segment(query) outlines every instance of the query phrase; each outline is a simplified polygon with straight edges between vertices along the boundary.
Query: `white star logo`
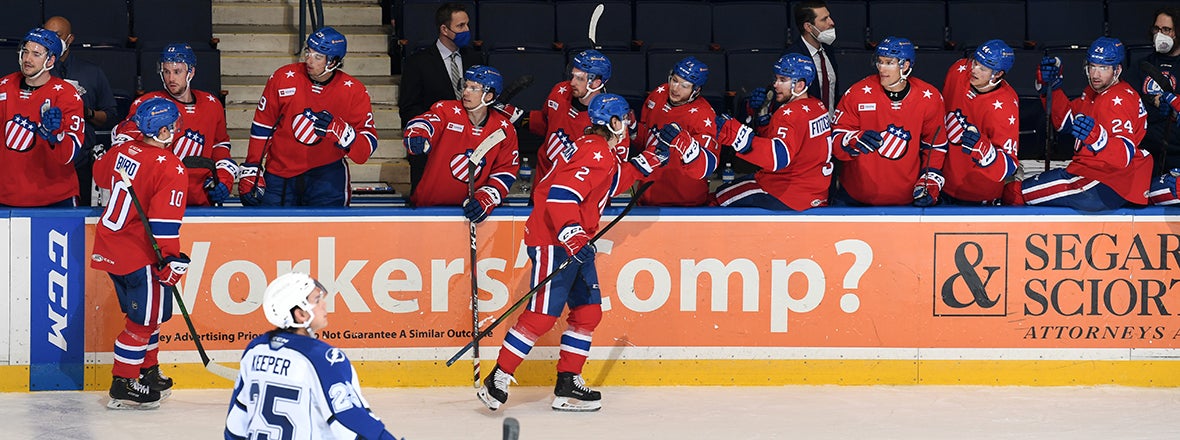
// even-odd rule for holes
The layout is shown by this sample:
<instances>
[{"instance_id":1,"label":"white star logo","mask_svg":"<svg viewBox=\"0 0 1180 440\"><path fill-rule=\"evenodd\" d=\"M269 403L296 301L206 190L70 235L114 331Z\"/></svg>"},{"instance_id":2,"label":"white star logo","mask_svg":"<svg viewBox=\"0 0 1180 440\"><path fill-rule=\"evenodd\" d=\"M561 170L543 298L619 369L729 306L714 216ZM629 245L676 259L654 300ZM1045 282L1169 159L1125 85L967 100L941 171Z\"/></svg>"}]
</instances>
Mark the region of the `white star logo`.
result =
<instances>
[{"instance_id":1,"label":"white star logo","mask_svg":"<svg viewBox=\"0 0 1180 440\"><path fill-rule=\"evenodd\" d=\"M460 115L460 109L458 106L454 106L452 109L454 114L458 115L459 113Z\"/></svg>"},{"instance_id":2,"label":"white star logo","mask_svg":"<svg viewBox=\"0 0 1180 440\"><path fill-rule=\"evenodd\" d=\"M593 159L596 161L601 161L602 157L602 156L601 152L597 151L595 153L594 151Z\"/></svg>"},{"instance_id":3,"label":"white star logo","mask_svg":"<svg viewBox=\"0 0 1180 440\"><path fill-rule=\"evenodd\" d=\"M178 175L183 175L185 170L183 166L179 165L177 165L177 171Z\"/></svg>"},{"instance_id":4,"label":"white star logo","mask_svg":"<svg viewBox=\"0 0 1180 440\"><path fill-rule=\"evenodd\" d=\"M7 78L3 78L5 79L0 80L0 85L4 85L8 83L8 79Z\"/></svg>"},{"instance_id":5,"label":"white star logo","mask_svg":"<svg viewBox=\"0 0 1180 440\"><path fill-rule=\"evenodd\" d=\"M211 95L207 95L207 100L211 102L215 102L217 100Z\"/></svg>"},{"instance_id":6,"label":"white star logo","mask_svg":"<svg viewBox=\"0 0 1180 440\"><path fill-rule=\"evenodd\" d=\"M702 120L704 121L703 122L706 128L712 126L713 122L714 121L710 118L706 118Z\"/></svg>"},{"instance_id":7,"label":"white star logo","mask_svg":"<svg viewBox=\"0 0 1180 440\"><path fill-rule=\"evenodd\" d=\"M960 65L957 70L958 72L962 72L966 71L967 67L965 64L964 65Z\"/></svg>"},{"instance_id":8,"label":"white star logo","mask_svg":"<svg viewBox=\"0 0 1180 440\"><path fill-rule=\"evenodd\" d=\"M287 71L285 74L287 78L293 78L293 77L295 74L295 72L291 71Z\"/></svg>"},{"instance_id":9,"label":"white star logo","mask_svg":"<svg viewBox=\"0 0 1180 440\"><path fill-rule=\"evenodd\" d=\"M694 107L690 109L689 108L689 113L692 114L693 114L698 112L698 108Z\"/></svg>"},{"instance_id":10,"label":"white star logo","mask_svg":"<svg viewBox=\"0 0 1180 440\"><path fill-rule=\"evenodd\" d=\"M870 86L867 85L862 88L864 94L870 94L872 90Z\"/></svg>"},{"instance_id":11,"label":"white star logo","mask_svg":"<svg viewBox=\"0 0 1180 440\"><path fill-rule=\"evenodd\" d=\"M162 155L161 155L157 157L156 161L160 163L162 163L167 159Z\"/></svg>"},{"instance_id":12,"label":"white star logo","mask_svg":"<svg viewBox=\"0 0 1180 440\"><path fill-rule=\"evenodd\" d=\"M1113 99L1114 105L1121 105L1122 101L1122 98L1117 96L1116 95Z\"/></svg>"},{"instance_id":13,"label":"white star logo","mask_svg":"<svg viewBox=\"0 0 1180 440\"><path fill-rule=\"evenodd\" d=\"M802 108L805 112L810 112L810 110L809 106L805 105L803 105Z\"/></svg>"},{"instance_id":14,"label":"white star logo","mask_svg":"<svg viewBox=\"0 0 1180 440\"><path fill-rule=\"evenodd\" d=\"M932 93L931 90L927 89L923 91L923 98L924 98L928 99L932 97Z\"/></svg>"},{"instance_id":15,"label":"white star logo","mask_svg":"<svg viewBox=\"0 0 1180 440\"><path fill-rule=\"evenodd\" d=\"M142 98L137 98L133 103L133 105L137 106L142 102Z\"/></svg>"},{"instance_id":16,"label":"white star logo","mask_svg":"<svg viewBox=\"0 0 1180 440\"><path fill-rule=\"evenodd\" d=\"M63 88L61 84L56 84L52 87L55 91L59 91Z\"/></svg>"},{"instance_id":17,"label":"white star logo","mask_svg":"<svg viewBox=\"0 0 1180 440\"><path fill-rule=\"evenodd\" d=\"M500 122L500 126L503 128L505 128L508 126L508 122L505 120L501 120Z\"/></svg>"},{"instance_id":18,"label":"white star logo","mask_svg":"<svg viewBox=\"0 0 1180 440\"><path fill-rule=\"evenodd\" d=\"M350 80L346 80L343 84L348 87L351 87L353 84L354 83Z\"/></svg>"},{"instance_id":19,"label":"white star logo","mask_svg":"<svg viewBox=\"0 0 1180 440\"><path fill-rule=\"evenodd\" d=\"M443 106L443 102L441 101L437 102L432 106L437 109L437 108L441 108Z\"/></svg>"},{"instance_id":20,"label":"white star logo","mask_svg":"<svg viewBox=\"0 0 1180 440\"><path fill-rule=\"evenodd\" d=\"M562 86L558 88L558 93L561 94L565 94L567 90L568 89L564 86Z\"/></svg>"},{"instance_id":21,"label":"white star logo","mask_svg":"<svg viewBox=\"0 0 1180 440\"><path fill-rule=\"evenodd\" d=\"M1002 109L1002 102L998 100L997 100L992 104L994 108L995 109Z\"/></svg>"},{"instance_id":22,"label":"white star logo","mask_svg":"<svg viewBox=\"0 0 1180 440\"><path fill-rule=\"evenodd\" d=\"M790 115L792 114L792 110L789 108L788 108L784 110L784 114L789 116Z\"/></svg>"},{"instance_id":23,"label":"white star logo","mask_svg":"<svg viewBox=\"0 0 1180 440\"><path fill-rule=\"evenodd\" d=\"M665 89L663 85L660 85L656 90L657 93L661 93L665 91Z\"/></svg>"},{"instance_id":24,"label":"white star logo","mask_svg":"<svg viewBox=\"0 0 1180 440\"><path fill-rule=\"evenodd\" d=\"M76 101L81 101L81 97L80 94L75 93L73 96L75 97Z\"/></svg>"},{"instance_id":25,"label":"white star logo","mask_svg":"<svg viewBox=\"0 0 1180 440\"><path fill-rule=\"evenodd\" d=\"M1015 125L1016 121L1016 117L1015 116L1011 116L1008 118L1010 125Z\"/></svg>"}]
</instances>

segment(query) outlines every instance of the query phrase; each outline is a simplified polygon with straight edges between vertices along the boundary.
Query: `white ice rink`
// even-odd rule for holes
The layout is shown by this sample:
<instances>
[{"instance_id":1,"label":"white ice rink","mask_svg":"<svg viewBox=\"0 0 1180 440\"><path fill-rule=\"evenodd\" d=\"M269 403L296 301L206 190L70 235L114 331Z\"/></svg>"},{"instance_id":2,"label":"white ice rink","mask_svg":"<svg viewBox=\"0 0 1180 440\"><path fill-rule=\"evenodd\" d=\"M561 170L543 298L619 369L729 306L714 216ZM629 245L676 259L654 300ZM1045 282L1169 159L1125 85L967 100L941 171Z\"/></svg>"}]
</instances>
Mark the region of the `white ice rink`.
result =
<instances>
[{"instance_id":1,"label":"white ice rink","mask_svg":"<svg viewBox=\"0 0 1180 440\"><path fill-rule=\"evenodd\" d=\"M508 415L520 420L522 439L857 439L1179 439L1180 389L1113 387L965 387L929 386L883 387L791 386L787 387L604 387L603 409L595 413L560 413L550 410L551 388L513 387L508 404L499 411L490 413L477 401L471 388L403 388L364 389L366 398L395 435L409 439L500 440L503 418ZM221 438L230 390L179 390L156 411L107 411L105 392L0 393L0 439L71 439L122 440L141 438L168 440Z\"/></svg>"}]
</instances>

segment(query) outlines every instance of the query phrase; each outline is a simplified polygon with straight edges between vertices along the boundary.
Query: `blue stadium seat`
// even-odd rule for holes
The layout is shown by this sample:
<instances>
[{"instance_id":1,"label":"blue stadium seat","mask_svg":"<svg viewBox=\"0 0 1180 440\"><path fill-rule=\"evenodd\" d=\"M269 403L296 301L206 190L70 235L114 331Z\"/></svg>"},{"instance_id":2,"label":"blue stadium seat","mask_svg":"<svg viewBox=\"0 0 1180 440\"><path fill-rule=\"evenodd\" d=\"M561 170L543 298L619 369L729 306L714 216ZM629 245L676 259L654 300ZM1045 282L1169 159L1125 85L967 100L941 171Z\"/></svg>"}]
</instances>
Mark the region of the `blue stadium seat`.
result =
<instances>
[{"instance_id":1,"label":"blue stadium seat","mask_svg":"<svg viewBox=\"0 0 1180 440\"><path fill-rule=\"evenodd\" d=\"M480 20L478 28L479 36L485 50L515 47L538 49L552 49L555 39L555 11L553 2L545 1L482 0L478 3Z\"/></svg>"},{"instance_id":2,"label":"blue stadium seat","mask_svg":"<svg viewBox=\"0 0 1180 440\"><path fill-rule=\"evenodd\" d=\"M114 93L132 97L136 96L139 78L138 63L134 49L106 47L81 47L77 45L73 45L70 50L70 56L85 60L97 65L103 70Z\"/></svg>"},{"instance_id":3,"label":"blue stadium seat","mask_svg":"<svg viewBox=\"0 0 1180 440\"><path fill-rule=\"evenodd\" d=\"M435 25L435 16L438 8L446 0L405 0L401 10L401 16L397 22L399 30L397 35L405 49L401 52L407 56L420 48L433 44L438 37L438 31ZM477 33L476 25L478 22L477 9L474 1L457 1L466 7L473 33Z\"/></svg>"},{"instance_id":4,"label":"blue stadium seat","mask_svg":"<svg viewBox=\"0 0 1180 440\"><path fill-rule=\"evenodd\" d=\"M609 92L621 95L631 103L641 101L650 90L647 80L647 66L646 53L639 51L617 50L602 50L603 54L612 62L612 76L606 88ZM576 54L580 50L570 50L569 56Z\"/></svg>"},{"instance_id":5,"label":"blue stadium seat","mask_svg":"<svg viewBox=\"0 0 1180 440\"><path fill-rule=\"evenodd\" d=\"M1105 6L1103 0L1027 0L1026 18L1028 39L1034 42L1038 48L1047 48L1070 45L1087 46L1098 37L1104 35L1105 21Z\"/></svg>"},{"instance_id":6,"label":"blue stadium seat","mask_svg":"<svg viewBox=\"0 0 1180 440\"><path fill-rule=\"evenodd\" d=\"M1000 39L1015 49L1022 48L1026 39L1025 0L948 0L947 5L948 17L951 39L961 47L974 47L993 39Z\"/></svg>"},{"instance_id":7,"label":"blue stadium seat","mask_svg":"<svg viewBox=\"0 0 1180 440\"><path fill-rule=\"evenodd\" d=\"M907 37L917 48L940 49L945 47L947 40L946 9L944 0L879 0L868 3L871 33L869 37L874 43L888 36Z\"/></svg>"},{"instance_id":8,"label":"blue stadium seat","mask_svg":"<svg viewBox=\"0 0 1180 440\"><path fill-rule=\"evenodd\" d=\"M189 0L170 2L163 2L156 0L131 0L134 34L140 47L160 45L180 41L188 42L195 48L212 48L212 0ZM179 26L171 17L183 17L184 25Z\"/></svg>"},{"instance_id":9,"label":"blue stadium seat","mask_svg":"<svg viewBox=\"0 0 1180 440\"><path fill-rule=\"evenodd\" d=\"M727 83L725 55L721 52L709 51L663 50L653 50L647 52L647 68L648 88L654 88L666 82L670 71L675 63L688 56L694 56L708 66L710 71L709 79L702 90L701 95L710 101L717 108L724 108L725 95Z\"/></svg>"},{"instance_id":10,"label":"blue stadium seat","mask_svg":"<svg viewBox=\"0 0 1180 440\"><path fill-rule=\"evenodd\" d=\"M502 49L488 52L488 63L499 70L503 76L506 84L511 82L523 75L533 75L534 79L533 85L520 92L511 102L516 105L526 109L533 110L540 109L543 105L546 97L553 85L565 79L566 59L564 53L556 51L549 51Z\"/></svg>"},{"instance_id":11,"label":"blue stadium seat","mask_svg":"<svg viewBox=\"0 0 1180 440\"><path fill-rule=\"evenodd\" d=\"M1108 8L1108 35L1119 39L1128 45L1143 45L1152 43L1150 28L1153 24L1155 19L1154 12L1165 6L1176 6L1176 1L1142 0L1123 0L1116 3L1111 3Z\"/></svg>"},{"instance_id":12,"label":"blue stadium seat","mask_svg":"<svg viewBox=\"0 0 1180 440\"><path fill-rule=\"evenodd\" d=\"M835 0L825 2L837 28L837 39L832 45L837 48L858 49L865 49L868 35L868 9L867 2L862 0ZM792 15L790 23L794 26L795 19ZM799 2L792 2L792 14L794 9L794 4ZM802 30L796 29L796 34Z\"/></svg>"},{"instance_id":13,"label":"blue stadium seat","mask_svg":"<svg viewBox=\"0 0 1180 440\"><path fill-rule=\"evenodd\" d=\"M876 70L872 63L873 56L874 52L862 49L857 50L851 49L842 49L835 52L834 57L834 61L838 68L836 73L838 84L847 89L848 87L870 75L876 75Z\"/></svg>"},{"instance_id":14,"label":"blue stadium seat","mask_svg":"<svg viewBox=\"0 0 1180 440\"><path fill-rule=\"evenodd\" d=\"M219 97L221 87L220 52L216 49L200 48L194 48L194 55L196 56L197 72L190 85L191 88L207 92ZM162 47L141 49L138 62L141 76L142 90L146 92L164 89L156 66Z\"/></svg>"},{"instance_id":15,"label":"blue stadium seat","mask_svg":"<svg viewBox=\"0 0 1180 440\"><path fill-rule=\"evenodd\" d=\"M712 16L713 42L725 50L758 48L769 49L786 47L790 24L790 13L786 4L782 2L758 1L747 1L743 2L720 2L713 5Z\"/></svg>"},{"instance_id":16,"label":"blue stadium seat","mask_svg":"<svg viewBox=\"0 0 1180 440\"><path fill-rule=\"evenodd\" d=\"M644 49L675 49L702 50L708 48L712 39L710 30L712 25L711 6L708 2L696 1L674 1L652 0L635 3L635 38L642 42Z\"/></svg>"},{"instance_id":17,"label":"blue stadium seat","mask_svg":"<svg viewBox=\"0 0 1180 440\"><path fill-rule=\"evenodd\" d=\"M128 5L126 0L44 0L44 17L62 16L70 20L75 38L74 44L110 45L123 46L129 43L130 30L129 13Z\"/></svg>"},{"instance_id":18,"label":"blue stadium seat","mask_svg":"<svg viewBox=\"0 0 1180 440\"><path fill-rule=\"evenodd\" d=\"M915 67L913 75L931 84L936 88L941 91L949 68L955 63L963 58L964 53L960 50L917 50L915 56Z\"/></svg>"},{"instance_id":19,"label":"blue stadium seat","mask_svg":"<svg viewBox=\"0 0 1180 440\"><path fill-rule=\"evenodd\" d=\"M1019 95L1019 105L1020 131L1018 155L1018 159L1045 159L1045 132L1046 128L1045 115L1043 104L1038 95Z\"/></svg>"},{"instance_id":20,"label":"blue stadium seat","mask_svg":"<svg viewBox=\"0 0 1180 440\"><path fill-rule=\"evenodd\" d=\"M735 92L737 98L741 99L755 88L768 86L774 81L773 65L781 55L777 50L749 50L727 51L726 56L727 66L727 91Z\"/></svg>"},{"instance_id":21,"label":"blue stadium seat","mask_svg":"<svg viewBox=\"0 0 1180 440\"><path fill-rule=\"evenodd\" d=\"M632 6L630 1L596 1L556 1L556 39L568 48L578 47L583 48L593 45L588 38L589 20L597 4L604 4L604 11L597 24L596 36L597 42L595 46L602 48L624 49L630 47L634 38L632 27Z\"/></svg>"},{"instance_id":22,"label":"blue stadium seat","mask_svg":"<svg viewBox=\"0 0 1180 440\"><path fill-rule=\"evenodd\" d=\"M0 15L0 40L15 40L18 42L28 30L43 23L42 10L42 6L40 0L24 0L22 1L10 2L5 8L4 13Z\"/></svg>"}]
</instances>

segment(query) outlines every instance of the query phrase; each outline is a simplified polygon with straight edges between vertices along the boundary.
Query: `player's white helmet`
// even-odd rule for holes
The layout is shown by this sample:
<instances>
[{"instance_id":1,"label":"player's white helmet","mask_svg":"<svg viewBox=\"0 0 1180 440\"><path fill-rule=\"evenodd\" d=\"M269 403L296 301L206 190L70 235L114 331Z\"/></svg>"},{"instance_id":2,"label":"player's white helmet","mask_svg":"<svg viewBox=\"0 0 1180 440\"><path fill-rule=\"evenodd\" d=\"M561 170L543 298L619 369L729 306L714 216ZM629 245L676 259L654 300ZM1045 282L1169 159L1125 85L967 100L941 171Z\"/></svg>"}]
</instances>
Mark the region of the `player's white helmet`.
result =
<instances>
[{"instance_id":1,"label":"player's white helmet","mask_svg":"<svg viewBox=\"0 0 1180 440\"><path fill-rule=\"evenodd\" d=\"M297 328L307 328L314 317L312 310L313 306L308 302L307 297L310 293L317 289L323 290L323 286L317 281L305 273L293 272L279 276L266 287L263 299L263 310L268 321L280 329ZM303 323L296 323L292 311L296 306L312 316Z\"/></svg>"}]
</instances>

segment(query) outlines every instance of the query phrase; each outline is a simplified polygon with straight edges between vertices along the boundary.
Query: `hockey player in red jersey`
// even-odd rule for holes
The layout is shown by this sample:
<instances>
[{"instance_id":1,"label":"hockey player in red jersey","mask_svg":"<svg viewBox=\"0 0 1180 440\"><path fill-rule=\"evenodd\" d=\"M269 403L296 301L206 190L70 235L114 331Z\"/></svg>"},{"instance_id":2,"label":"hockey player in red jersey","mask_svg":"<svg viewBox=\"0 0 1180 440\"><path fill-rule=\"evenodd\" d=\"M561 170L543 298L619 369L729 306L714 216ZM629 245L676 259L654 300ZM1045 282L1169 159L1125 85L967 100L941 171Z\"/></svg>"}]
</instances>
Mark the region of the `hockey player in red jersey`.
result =
<instances>
[{"instance_id":1,"label":"hockey player in red jersey","mask_svg":"<svg viewBox=\"0 0 1180 440\"><path fill-rule=\"evenodd\" d=\"M532 263L531 284L543 280L567 259L575 259L538 290L514 326L508 331L498 355L496 366L485 378L476 396L493 411L507 401L509 384L515 381L513 374L540 337L549 331L568 305L568 328L562 335L552 409L564 411L594 411L600 409L600 393L587 387L581 373L590 349L593 331L602 319L601 295L595 264L595 245L589 241L599 228L600 217L611 196L629 187L636 181L668 161L669 146L659 143L628 161L622 161L613 153L619 142L628 137L630 108L622 97L612 94L600 94L590 103L587 112L592 124L587 133L575 142L565 140L547 179L538 184L536 204L525 224L525 244Z\"/></svg>"},{"instance_id":2,"label":"hockey player in red jersey","mask_svg":"<svg viewBox=\"0 0 1180 440\"><path fill-rule=\"evenodd\" d=\"M755 130L724 114L718 121L718 141L723 145L732 145L738 157L762 168L751 176L746 176L719 188L716 195L717 204L721 206L757 207L774 210L805 210L812 207L827 206L833 166L831 159L831 128L827 110L820 100L809 95L807 90L816 77L815 67L810 57L792 53L782 56L774 65L774 100L781 105L775 110L768 124Z\"/></svg>"},{"instance_id":3,"label":"hockey player in red jersey","mask_svg":"<svg viewBox=\"0 0 1180 440\"><path fill-rule=\"evenodd\" d=\"M940 92L927 82L912 77L915 55L913 46L908 39L887 36L878 45L873 59L878 73L853 84L844 94L834 113L834 156L844 164L839 178L840 188L836 196L839 204L880 206L900 205L930 206L937 203L944 181L942 169L946 153L946 133L941 127L944 122L943 100Z\"/></svg>"},{"instance_id":4,"label":"hockey player in red jersey","mask_svg":"<svg viewBox=\"0 0 1180 440\"><path fill-rule=\"evenodd\" d=\"M188 270L189 258L180 249L179 231L184 213L188 180L184 166L170 150L170 144L180 139L180 112L169 99L153 98L142 103L133 117L139 131L144 134L141 140L130 140L114 147L95 163L94 176L99 186L111 191L111 198L97 225L91 261L91 268L108 272L125 316L124 329L115 339L113 376L108 407L115 409L148 409L157 407L162 396L170 392L173 381L158 370L158 345L160 325L171 318L174 300L170 290ZM131 190L147 216L151 233L163 256L163 261L159 261L131 195Z\"/></svg>"},{"instance_id":5,"label":"hockey player in red jersey","mask_svg":"<svg viewBox=\"0 0 1180 440\"><path fill-rule=\"evenodd\" d=\"M709 67L691 55L677 62L669 73L668 81L652 91L644 102L637 130L637 139L642 140L645 148L654 148L659 142L679 144L669 161L673 164L654 171L648 179L654 182L640 198L639 203L646 206L702 206L708 203L709 190L707 178L717 167L720 148L716 142L715 113L710 103L698 95L709 77ZM686 151L683 156L678 151Z\"/></svg>"},{"instance_id":6,"label":"hockey player in red jersey","mask_svg":"<svg viewBox=\"0 0 1180 440\"><path fill-rule=\"evenodd\" d=\"M990 40L979 46L971 58L960 60L948 69L943 90L946 131L950 146L943 168L946 184L942 191L944 202L965 205L996 204L1000 201L1005 182L1015 174L1018 162L1019 120L1018 97L1005 78L1015 59L1014 51L1001 40Z\"/></svg>"},{"instance_id":7,"label":"hockey player in red jersey","mask_svg":"<svg viewBox=\"0 0 1180 440\"><path fill-rule=\"evenodd\" d=\"M351 185L346 158L358 164L366 162L378 147L376 131L369 94L362 82L340 70L348 48L345 37L333 28L325 27L308 36L302 62L280 67L269 79L259 100L252 124L248 153L240 168L239 193L242 203L248 206L348 206L351 195Z\"/></svg>"},{"instance_id":8,"label":"hockey player in red jersey","mask_svg":"<svg viewBox=\"0 0 1180 440\"><path fill-rule=\"evenodd\" d=\"M1051 169L1020 182L1011 182L1005 187L1004 198L1006 204L1064 206L1084 211L1114 210L1128 203L1146 205L1153 164L1149 153L1137 147L1146 132L1146 111L1137 92L1128 84L1119 80L1125 53L1124 45L1116 38L1100 37L1088 48L1085 71L1089 81L1081 97L1070 101L1060 89L1062 80L1060 59L1046 56L1039 69L1036 84L1038 89L1052 94L1052 121L1058 131L1075 137L1074 154L1069 165L1063 169Z\"/></svg>"},{"instance_id":9,"label":"hockey player in red jersey","mask_svg":"<svg viewBox=\"0 0 1180 440\"><path fill-rule=\"evenodd\" d=\"M410 155L427 155L426 167L418 187L410 198L414 206L464 206L466 215L474 222L482 221L504 198L515 181L519 164L516 130L505 115L488 107L503 89L503 78L498 70L489 66L475 65L464 73L465 86L461 100L442 100L432 105L430 110L407 123L403 142ZM489 150L476 170L474 200L468 201L468 159L476 147L486 138L498 130L504 130L506 138Z\"/></svg>"},{"instance_id":10,"label":"hockey player in red jersey","mask_svg":"<svg viewBox=\"0 0 1180 440\"><path fill-rule=\"evenodd\" d=\"M182 160L188 157L204 157L214 161L217 177L207 168L190 168L187 173L189 180L187 201L189 206L208 206L221 203L229 196L238 172L238 165L231 159L231 146L226 126L225 109L213 94L189 88L196 71L196 59L190 45L182 43L174 43L165 47L160 54L156 69L166 89L148 93L135 100L130 107L129 114L133 115L142 102L157 97L171 100L183 113L183 132L171 146L173 153ZM112 133L112 145L131 139L141 139L142 135L138 131L131 117L116 126Z\"/></svg>"},{"instance_id":11,"label":"hockey player in red jersey","mask_svg":"<svg viewBox=\"0 0 1180 440\"><path fill-rule=\"evenodd\" d=\"M0 207L77 207L78 191L78 179L73 163L79 152L84 136L83 103L74 86L60 78L48 74L64 51L62 41L54 32L38 27L28 32L21 42L19 57L20 70L0 79L0 117L4 122L4 149L0 151L0 173L4 176L0 181Z\"/></svg>"},{"instance_id":12,"label":"hockey player in red jersey","mask_svg":"<svg viewBox=\"0 0 1180 440\"><path fill-rule=\"evenodd\" d=\"M1156 205L1175 205L1180 204L1178 196L1177 177L1180 177L1180 168L1173 168L1152 180L1148 195L1149 203ZM1157 102L1167 115L1175 115L1180 114L1180 101L1174 93L1165 91L1153 78L1147 77L1144 81L1144 90L1151 98L1144 101ZM1165 119L1160 123L1167 124L1172 124L1172 120ZM1174 83L1174 78L1167 77ZM1175 123L1180 124L1180 119Z\"/></svg>"}]
</instances>

